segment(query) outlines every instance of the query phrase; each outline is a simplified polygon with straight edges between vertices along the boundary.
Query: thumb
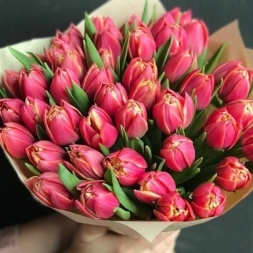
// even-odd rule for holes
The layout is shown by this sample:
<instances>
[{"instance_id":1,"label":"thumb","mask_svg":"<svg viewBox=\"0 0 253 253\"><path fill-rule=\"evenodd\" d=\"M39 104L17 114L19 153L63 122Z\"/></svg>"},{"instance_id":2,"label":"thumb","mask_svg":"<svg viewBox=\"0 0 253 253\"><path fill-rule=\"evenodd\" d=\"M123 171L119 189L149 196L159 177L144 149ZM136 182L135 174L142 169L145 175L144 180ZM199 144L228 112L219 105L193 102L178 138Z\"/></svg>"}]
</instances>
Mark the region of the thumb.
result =
<instances>
[{"instance_id":1,"label":"thumb","mask_svg":"<svg viewBox=\"0 0 253 253\"><path fill-rule=\"evenodd\" d=\"M89 243L95 240L96 240L106 234L108 229L107 227L97 226L85 224L80 224L74 236L74 242L83 243Z\"/></svg>"}]
</instances>

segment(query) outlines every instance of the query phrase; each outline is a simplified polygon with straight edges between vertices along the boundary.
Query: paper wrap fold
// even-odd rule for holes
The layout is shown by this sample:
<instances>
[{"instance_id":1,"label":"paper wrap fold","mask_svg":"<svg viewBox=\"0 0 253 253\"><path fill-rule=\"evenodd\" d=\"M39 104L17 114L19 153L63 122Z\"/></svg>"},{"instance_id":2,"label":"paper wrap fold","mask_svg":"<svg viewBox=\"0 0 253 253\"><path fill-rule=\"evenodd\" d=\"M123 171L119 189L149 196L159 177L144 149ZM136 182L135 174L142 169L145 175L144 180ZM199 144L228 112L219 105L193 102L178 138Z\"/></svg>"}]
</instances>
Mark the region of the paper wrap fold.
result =
<instances>
[{"instance_id":1,"label":"paper wrap fold","mask_svg":"<svg viewBox=\"0 0 253 253\"><path fill-rule=\"evenodd\" d=\"M115 231L135 237L141 235L151 242L161 231L175 231L187 227L203 223L213 219L211 218L187 222L163 222L155 220L146 221L134 220L127 221L115 220L94 220L74 213L58 210L57 211L70 218L78 222L97 225L106 226ZM243 64L250 68L253 68L253 50L245 48L244 44L239 32L237 20L215 32L210 38L209 50L208 54L210 55L225 41L228 43L220 63L233 59L242 60ZM144 6L145 0L130 0L126 1L116 0L111 0L91 13L90 16L110 16L118 27L121 27L126 20L134 14L141 16ZM51 39L49 38L44 38L40 39L35 39L17 44L11 46L24 53L28 51L35 53L43 53L44 49L49 46ZM13 57L7 48L2 48L0 51L0 81L5 70L19 70L21 67L20 63ZM227 205L223 213L225 213L251 192L253 188L253 181L246 189L240 190L235 193L226 193L227 197ZM21 181L24 182L30 176L30 173L24 164L24 160L17 160L12 158L7 154L6 154ZM161 3L157 0L149 0L150 9L155 3L158 17L165 13L165 10ZM84 24L82 21L78 26L78 27L82 33L84 29Z\"/></svg>"}]
</instances>

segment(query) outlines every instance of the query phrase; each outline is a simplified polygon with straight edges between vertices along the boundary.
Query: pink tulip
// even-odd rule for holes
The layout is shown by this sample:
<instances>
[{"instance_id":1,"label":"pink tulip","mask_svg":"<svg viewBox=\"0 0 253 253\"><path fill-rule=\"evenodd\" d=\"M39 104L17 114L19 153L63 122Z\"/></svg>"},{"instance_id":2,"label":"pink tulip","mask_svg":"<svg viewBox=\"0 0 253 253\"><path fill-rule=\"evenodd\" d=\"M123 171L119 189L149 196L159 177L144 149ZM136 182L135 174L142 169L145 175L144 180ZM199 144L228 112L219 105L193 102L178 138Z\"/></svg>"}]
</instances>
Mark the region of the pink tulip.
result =
<instances>
[{"instance_id":1,"label":"pink tulip","mask_svg":"<svg viewBox=\"0 0 253 253\"><path fill-rule=\"evenodd\" d=\"M143 59L139 57L135 58L133 58L128 65L125 70L122 77L122 84L128 92L137 79L141 78L144 79L157 80L158 78L158 72L156 64L154 58L153 58L149 61L143 61Z\"/></svg>"},{"instance_id":2,"label":"pink tulip","mask_svg":"<svg viewBox=\"0 0 253 253\"><path fill-rule=\"evenodd\" d=\"M19 87L19 80L20 72L18 72L10 70L5 70L5 76L4 74L2 78L3 82L3 86L7 91L10 96L14 98L22 98L21 93Z\"/></svg>"},{"instance_id":3,"label":"pink tulip","mask_svg":"<svg viewBox=\"0 0 253 253\"><path fill-rule=\"evenodd\" d=\"M153 117L157 125L162 132L169 135L177 129L181 127L186 128L191 122L193 118L195 109L194 108L194 104L192 100L189 95L185 92L185 97L183 97L179 94L169 89L165 89L162 93L160 98L153 108Z\"/></svg>"},{"instance_id":4,"label":"pink tulip","mask_svg":"<svg viewBox=\"0 0 253 253\"><path fill-rule=\"evenodd\" d=\"M129 92L129 98L144 104L145 108L146 108L147 112L151 110L153 106L157 101L160 95L161 91L161 85L159 80L157 80L147 79L141 76L142 77L137 78L135 82L132 85Z\"/></svg>"},{"instance_id":5,"label":"pink tulip","mask_svg":"<svg viewBox=\"0 0 253 253\"><path fill-rule=\"evenodd\" d=\"M209 33L208 28L204 21L197 19L192 19L191 21L184 25L187 35L187 47L192 50L199 56L202 54L207 47L209 38Z\"/></svg>"},{"instance_id":6,"label":"pink tulip","mask_svg":"<svg viewBox=\"0 0 253 253\"><path fill-rule=\"evenodd\" d=\"M196 188L194 190L192 194L192 201L190 202L193 210L195 214L201 218L206 218L210 217L219 216L223 211L226 204L226 195L222 192L220 188L214 185L214 183L206 182L208 183L204 183Z\"/></svg>"},{"instance_id":7,"label":"pink tulip","mask_svg":"<svg viewBox=\"0 0 253 253\"><path fill-rule=\"evenodd\" d=\"M241 145L242 151L244 155L249 161L253 161L253 126L251 126L244 132L243 132L241 140Z\"/></svg>"},{"instance_id":8,"label":"pink tulip","mask_svg":"<svg viewBox=\"0 0 253 253\"><path fill-rule=\"evenodd\" d=\"M91 181L85 181L78 185L77 189L81 192L80 195L80 200L75 200L76 207L84 214L88 217L95 219L107 219L113 216L115 208L119 207L119 202L114 193L110 191L103 185L104 181L100 180L95 180Z\"/></svg>"},{"instance_id":9,"label":"pink tulip","mask_svg":"<svg viewBox=\"0 0 253 253\"><path fill-rule=\"evenodd\" d=\"M2 98L4 99L0 99L0 117L3 123L12 122L14 122L22 124L22 120L20 115L22 106L23 106L24 102L21 100L17 98L12 98L14 99L8 98Z\"/></svg>"},{"instance_id":10,"label":"pink tulip","mask_svg":"<svg viewBox=\"0 0 253 253\"><path fill-rule=\"evenodd\" d=\"M174 181L172 177L171 177L169 173L161 171L149 171L151 172L146 172L139 178L138 183L140 185L140 189L138 190L134 190L134 193L137 199L142 202L149 204L151 204L158 200L161 196L165 195L166 193L173 192L176 190L176 186Z\"/></svg>"},{"instance_id":11,"label":"pink tulip","mask_svg":"<svg viewBox=\"0 0 253 253\"><path fill-rule=\"evenodd\" d=\"M135 101L131 99L126 102L126 104L118 109L115 115L115 125L119 132L121 129L121 125L125 130L127 135L130 139L134 139L135 137L142 138L147 131L148 130L147 117L147 113L145 108L143 104Z\"/></svg>"},{"instance_id":12,"label":"pink tulip","mask_svg":"<svg viewBox=\"0 0 253 253\"><path fill-rule=\"evenodd\" d=\"M113 53L110 49L104 48L100 48L98 52L101 58L105 68L108 69L115 69L116 67L116 59L114 57Z\"/></svg>"},{"instance_id":13,"label":"pink tulip","mask_svg":"<svg viewBox=\"0 0 253 253\"><path fill-rule=\"evenodd\" d=\"M78 78L75 73L70 70L65 69L57 68L53 78L52 79L50 87L50 93L57 104L60 104L61 100L63 100L69 103L70 103L70 100L67 92L67 88L72 88L73 86L73 82L78 85L80 86L80 82Z\"/></svg>"},{"instance_id":14,"label":"pink tulip","mask_svg":"<svg viewBox=\"0 0 253 253\"><path fill-rule=\"evenodd\" d=\"M120 41L108 30L104 30L100 33L97 33L95 36L95 44L98 51L102 48L104 49L104 48L108 50L112 53L114 60L117 61L117 58L120 57L122 50Z\"/></svg>"},{"instance_id":15,"label":"pink tulip","mask_svg":"<svg viewBox=\"0 0 253 253\"><path fill-rule=\"evenodd\" d=\"M47 206L63 210L69 210L74 206L74 202L73 198L65 187L60 180L57 173L51 172L46 172L38 176L34 176L28 179L25 184L37 198L47 205Z\"/></svg>"},{"instance_id":16,"label":"pink tulip","mask_svg":"<svg viewBox=\"0 0 253 253\"><path fill-rule=\"evenodd\" d=\"M129 51L128 49L130 59L132 59L138 57L142 58L145 61L149 61L153 58L155 50L156 50L156 45L151 33L150 33L149 29L145 28L141 26L137 26L134 30L130 32L129 47Z\"/></svg>"},{"instance_id":17,"label":"pink tulip","mask_svg":"<svg viewBox=\"0 0 253 253\"><path fill-rule=\"evenodd\" d=\"M36 142L26 148L26 152L27 156L30 161L39 171L44 172L53 172L57 173L59 163L62 163L66 157L67 154L64 149L53 143L49 141L43 140Z\"/></svg>"},{"instance_id":18,"label":"pink tulip","mask_svg":"<svg viewBox=\"0 0 253 253\"><path fill-rule=\"evenodd\" d=\"M70 70L75 73L79 80L83 80L82 79L86 70L85 68L84 61L84 55L82 51L81 50L77 50L72 47L60 39L55 37L51 46L49 50L45 51L45 54L47 61L51 67L54 73L58 67L63 69Z\"/></svg>"},{"instance_id":19,"label":"pink tulip","mask_svg":"<svg viewBox=\"0 0 253 253\"><path fill-rule=\"evenodd\" d=\"M62 100L61 106L53 106L48 110L46 110L43 119L44 124L46 132L49 137L51 141L58 145L67 145L71 144L75 142L79 139L79 135L77 131L79 122L82 116L80 112L75 108Z\"/></svg>"},{"instance_id":20,"label":"pink tulip","mask_svg":"<svg viewBox=\"0 0 253 253\"><path fill-rule=\"evenodd\" d=\"M21 117L26 127L34 134L38 133L36 129L37 125L43 125L43 117L45 110L49 110L50 106L45 102L35 98L29 97L26 97L25 102L22 107L21 110Z\"/></svg>"},{"instance_id":21,"label":"pink tulip","mask_svg":"<svg viewBox=\"0 0 253 253\"><path fill-rule=\"evenodd\" d=\"M45 92L48 87L48 85L45 77L40 67L36 65L33 65L31 70L27 74L25 71L21 71L20 75L19 84L20 89L22 96L24 99L28 96L39 99L40 100L45 101L47 100L46 96L46 92Z\"/></svg>"},{"instance_id":22,"label":"pink tulip","mask_svg":"<svg viewBox=\"0 0 253 253\"><path fill-rule=\"evenodd\" d=\"M168 78L170 83L174 83L178 81L185 76L188 72L193 70L197 68L197 60L196 55L192 50L186 49L184 50L179 52L171 56L167 61L165 65L163 70L165 73L165 78Z\"/></svg>"},{"instance_id":23,"label":"pink tulip","mask_svg":"<svg viewBox=\"0 0 253 253\"><path fill-rule=\"evenodd\" d=\"M80 133L85 143L95 149L100 149L99 145L100 143L106 147L109 148L114 144L116 140L118 135L118 131L117 130L114 126L110 117L107 112L106 112L101 108L95 105L93 105L89 110L88 115L87 117L83 117L80 121L79 126Z\"/></svg>"},{"instance_id":24,"label":"pink tulip","mask_svg":"<svg viewBox=\"0 0 253 253\"><path fill-rule=\"evenodd\" d=\"M101 86L100 87L96 93L94 98L95 104L102 108L104 110L112 117L114 116L117 109L125 104L128 98L127 93L124 87L119 83L113 84L114 83L109 83L101 82Z\"/></svg>"},{"instance_id":25,"label":"pink tulip","mask_svg":"<svg viewBox=\"0 0 253 253\"><path fill-rule=\"evenodd\" d=\"M242 189L248 186L251 181L251 175L249 171L242 162L239 161L237 157L234 157L230 156L225 158L220 162L219 162L216 168L217 177L215 179L215 183L223 189L230 192L233 192L238 189Z\"/></svg>"},{"instance_id":26,"label":"pink tulip","mask_svg":"<svg viewBox=\"0 0 253 253\"><path fill-rule=\"evenodd\" d=\"M93 100L95 95L95 94L100 87L102 82L107 83L114 83L114 78L110 69L102 68L98 68L96 64L92 64L94 65L91 65L84 77L83 81L82 82L82 86L83 90L87 93L90 99Z\"/></svg>"},{"instance_id":27,"label":"pink tulip","mask_svg":"<svg viewBox=\"0 0 253 253\"><path fill-rule=\"evenodd\" d=\"M59 31L57 31L56 38L58 38L63 41L71 47L77 50L80 50L83 46L83 37L81 33L74 24L70 24L69 28L63 33Z\"/></svg>"},{"instance_id":28,"label":"pink tulip","mask_svg":"<svg viewBox=\"0 0 253 253\"><path fill-rule=\"evenodd\" d=\"M5 127L1 129L0 134L0 141L1 145L5 151L15 158L20 159L24 158L26 157L26 153L25 149L33 143L35 142L35 140L32 134L23 126L17 123L11 122L7 122L9 123L5 123Z\"/></svg>"},{"instance_id":29,"label":"pink tulip","mask_svg":"<svg viewBox=\"0 0 253 253\"><path fill-rule=\"evenodd\" d=\"M178 7L174 7L176 8L171 9L169 12L174 19L176 21L180 24L178 25L184 26L192 20L192 12L193 11L189 10L182 12L180 8Z\"/></svg>"},{"instance_id":30,"label":"pink tulip","mask_svg":"<svg viewBox=\"0 0 253 253\"><path fill-rule=\"evenodd\" d=\"M120 184L124 186L132 186L136 184L141 176L144 174L147 167L147 164L144 158L138 153L134 150L129 148L124 148L122 149L117 151L109 154L106 158L104 158L103 164L106 169L111 169L114 171L115 175L119 181Z\"/></svg>"},{"instance_id":31,"label":"pink tulip","mask_svg":"<svg viewBox=\"0 0 253 253\"><path fill-rule=\"evenodd\" d=\"M156 204L156 209L152 210L157 219L161 220L162 221L177 221L175 222L182 221L190 221L195 219L195 216L192 210L191 206L187 200L183 199L177 191L173 191L175 192L168 193L164 195L159 199L158 200Z\"/></svg>"},{"instance_id":32,"label":"pink tulip","mask_svg":"<svg viewBox=\"0 0 253 253\"><path fill-rule=\"evenodd\" d=\"M71 162L74 166L74 170L77 176L84 179L94 179L94 180L103 178L105 171L102 164L104 157L101 153L96 150L93 149L88 146L82 145L69 145L70 149L68 152Z\"/></svg>"},{"instance_id":33,"label":"pink tulip","mask_svg":"<svg viewBox=\"0 0 253 253\"><path fill-rule=\"evenodd\" d=\"M197 99L197 104L196 109L199 110L205 109L210 103L213 92L214 86L214 78L212 74L208 75L208 74L201 73L200 69L196 69L188 74L184 79L180 87L179 93L184 94L186 91L188 94L192 94L193 92Z\"/></svg>"},{"instance_id":34,"label":"pink tulip","mask_svg":"<svg viewBox=\"0 0 253 253\"><path fill-rule=\"evenodd\" d=\"M113 20L109 17L92 17L91 19L96 28L96 32L98 33L102 33L105 30L109 31L110 34L119 41L122 40L122 35L119 30L116 26Z\"/></svg>"},{"instance_id":35,"label":"pink tulip","mask_svg":"<svg viewBox=\"0 0 253 253\"><path fill-rule=\"evenodd\" d=\"M185 136L180 135L176 134L173 134L165 139L163 146L160 152L161 157L165 158L165 163L168 168L174 171L180 172L187 168L189 168L193 163L195 159L195 151L192 140Z\"/></svg>"},{"instance_id":36,"label":"pink tulip","mask_svg":"<svg viewBox=\"0 0 253 253\"><path fill-rule=\"evenodd\" d=\"M204 130L207 134L206 139L207 144L211 147L215 149L229 149L233 147L239 139L242 132L242 124L241 122L237 122L235 118L227 111L226 107L225 107L214 110L208 118L205 124Z\"/></svg>"},{"instance_id":37,"label":"pink tulip","mask_svg":"<svg viewBox=\"0 0 253 253\"><path fill-rule=\"evenodd\" d=\"M238 100L232 101L227 104L226 103L226 108L229 113L234 117L237 122L241 122L242 123L243 131L245 130L252 125L253 121L253 100L244 99L240 99Z\"/></svg>"}]
</instances>

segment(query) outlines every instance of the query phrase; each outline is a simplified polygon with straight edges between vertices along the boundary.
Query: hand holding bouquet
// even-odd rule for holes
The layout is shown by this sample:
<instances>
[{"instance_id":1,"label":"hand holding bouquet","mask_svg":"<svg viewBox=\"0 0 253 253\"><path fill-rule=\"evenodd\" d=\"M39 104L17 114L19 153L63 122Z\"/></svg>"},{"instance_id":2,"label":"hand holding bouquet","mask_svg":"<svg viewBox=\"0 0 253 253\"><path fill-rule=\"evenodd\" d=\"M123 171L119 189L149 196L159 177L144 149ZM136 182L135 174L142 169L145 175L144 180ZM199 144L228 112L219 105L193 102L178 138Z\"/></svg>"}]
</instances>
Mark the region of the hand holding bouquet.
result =
<instances>
[{"instance_id":1,"label":"hand holding bouquet","mask_svg":"<svg viewBox=\"0 0 253 253\"><path fill-rule=\"evenodd\" d=\"M226 207L226 199L229 194L241 189L249 189L251 181L252 157L252 109L253 101L249 98L252 81L252 70L248 69L239 59L218 64L226 44L221 45L213 55L207 57L209 38L208 29L204 21L193 18L190 10L183 12L177 7L157 17L155 11L150 19L147 14L149 2L146 2L142 16L138 17L132 13L120 27L109 17L85 16L85 30L84 35L72 24L65 33L58 32L42 55L30 51L27 56L10 46L9 51L23 64L23 68L18 70L6 70L1 88L0 113L3 126L1 130L1 145L10 156L24 163L31 173L25 172L28 178L25 184L37 198L50 207L72 213L75 220L83 216L97 220L106 220L107 224L114 220L124 224L122 220L150 222L157 220L175 222L192 221L221 215ZM165 223L161 231L169 225Z\"/></svg>"}]
</instances>

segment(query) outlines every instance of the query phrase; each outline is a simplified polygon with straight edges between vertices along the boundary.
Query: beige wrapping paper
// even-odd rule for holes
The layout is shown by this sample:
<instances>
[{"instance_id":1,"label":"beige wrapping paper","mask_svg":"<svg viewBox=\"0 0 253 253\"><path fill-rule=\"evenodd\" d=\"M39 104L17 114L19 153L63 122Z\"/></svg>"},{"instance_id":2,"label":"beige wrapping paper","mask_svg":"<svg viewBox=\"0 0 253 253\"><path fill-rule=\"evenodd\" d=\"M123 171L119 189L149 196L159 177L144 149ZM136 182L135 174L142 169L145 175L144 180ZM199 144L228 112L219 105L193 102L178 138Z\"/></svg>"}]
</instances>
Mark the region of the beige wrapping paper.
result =
<instances>
[{"instance_id":1,"label":"beige wrapping paper","mask_svg":"<svg viewBox=\"0 0 253 253\"><path fill-rule=\"evenodd\" d=\"M203 223L213 219L211 218L187 222L163 222L155 220L147 221L133 220L129 221L113 220L96 220L88 218L78 214L72 213L67 211L57 210L57 211L70 218L78 222L97 225L106 226L117 232L129 235L134 237L140 235L151 241L162 231L175 231L187 227ZM220 46L222 42L226 41L227 45L225 52L220 62L224 62L233 59L242 60L243 64L253 69L253 50L245 48L238 27L237 21L235 21L230 24L222 28L212 35L210 39L209 52L209 56ZM141 16L145 0L127 0L123 1L119 0L110 0L99 8L91 13L90 16L110 16L119 28L129 17L130 17L134 14ZM41 39L35 39L17 44L11 46L24 53L28 51L35 53L43 53L44 48L48 47L50 43L50 38L45 38ZM0 51L0 81L5 69L6 70L19 70L21 67L20 63L13 57L7 48L2 48ZM224 212L226 212L252 191L253 187L253 181L247 188L236 192L237 193L227 193L227 205ZM23 182L30 176L30 173L24 164L24 160L17 160L12 158L6 153L7 156L21 181ZM157 0L149 0L150 8L152 8L152 5L156 4L157 14L158 17L165 13L165 10L161 3ZM82 21L78 26L78 27L82 33L84 25ZM40 202L35 196L34 198Z\"/></svg>"}]
</instances>

